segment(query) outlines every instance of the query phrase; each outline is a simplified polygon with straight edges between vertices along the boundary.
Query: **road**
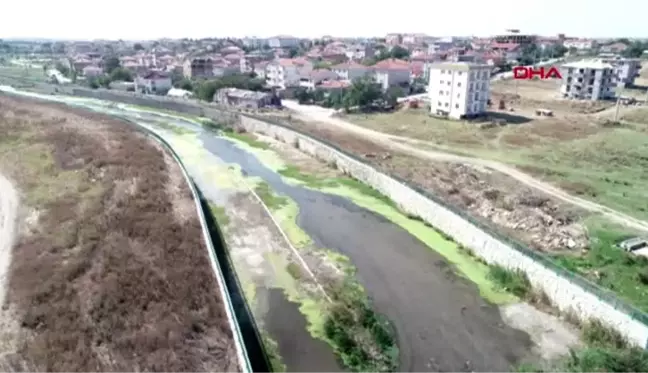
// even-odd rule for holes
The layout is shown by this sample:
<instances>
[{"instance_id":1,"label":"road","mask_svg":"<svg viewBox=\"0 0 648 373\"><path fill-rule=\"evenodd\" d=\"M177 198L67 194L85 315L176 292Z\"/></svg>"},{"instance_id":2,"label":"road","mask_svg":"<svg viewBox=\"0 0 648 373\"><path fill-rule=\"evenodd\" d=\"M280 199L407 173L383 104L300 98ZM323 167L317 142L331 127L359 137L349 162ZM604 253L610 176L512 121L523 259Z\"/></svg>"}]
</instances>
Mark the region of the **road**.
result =
<instances>
[{"instance_id":1,"label":"road","mask_svg":"<svg viewBox=\"0 0 648 373\"><path fill-rule=\"evenodd\" d=\"M570 194L550 184L537 179L513 167L497 161L464 156L436 150L425 150L417 148L411 144L417 141L410 138L386 134L359 126L344 120L333 117L334 110L315 106L301 105L294 101L286 100L282 104L287 108L296 112L301 119L320 122L330 124L346 131L360 135L393 150L397 150L410 155L425 159L455 162L474 165L488 168L505 174L526 185L562 201L592 212L599 213L619 224L648 233L648 222L640 220L611 208Z\"/></svg>"},{"instance_id":2,"label":"road","mask_svg":"<svg viewBox=\"0 0 648 373\"><path fill-rule=\"evenodd\" d=\"M13 243L16 223L16 219L18 207L18 195L12 184L0 173L0 306L4 304L6 286L5 281L11 258L11 251Z\"/></svg>"}]
</instances>

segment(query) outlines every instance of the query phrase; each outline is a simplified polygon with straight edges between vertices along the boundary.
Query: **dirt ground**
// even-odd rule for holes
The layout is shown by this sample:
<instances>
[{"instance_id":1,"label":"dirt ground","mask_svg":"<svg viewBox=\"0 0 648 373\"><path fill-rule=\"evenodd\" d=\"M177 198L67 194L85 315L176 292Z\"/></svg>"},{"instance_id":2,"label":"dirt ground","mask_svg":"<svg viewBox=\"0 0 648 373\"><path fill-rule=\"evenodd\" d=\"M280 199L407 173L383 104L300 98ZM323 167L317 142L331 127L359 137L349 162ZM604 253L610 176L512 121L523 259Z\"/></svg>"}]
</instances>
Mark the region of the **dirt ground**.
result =
<instances>
[{"instance_id":1,"label":"dirt ground","mask_svg":"<svg viewBox=\"0 0 648 373\"><path fill-rule=\"evenodd\" d=\"M386 148L348 133L339 131L323 124L298 122L294 121L293 125L306 132L335 144L364 158L379 169L413 182L445 201L500 231L511 235L537 249L545 252L578 251L588 246L585 228L579 223L582 212L572 207L555 201L530 188L524 187L514 180L504 175L483 169L455 163L433 162L398 153L392 153Z\"/></svg>"},{"instance_id":2,"label":"dirt ground","mask_svg":"<svg viewBox=\"0 0 648 373\"><path fill-rule=\"evenodd\" d=\"M583 114L594 113L609 107L613 106L614 102L603 101L587 102L562 99L559 91L560 87L560 80L534 80L530 81L520 80L502 80L491 83L491 95L492 109L497 109L499 104L500 100L504 100L506 105L506 110L513 108L514 112L532 112L537 109L548 109L558 113L578 113Z\"/></svg>"},{"instance_id":3,"label":"dirt ground","mask_svg":"<svg viewBox=\"0 0 648 373\"><path fill-rule=\"evenodd\" d=\"M4 338L12 341L12 350L1 351L1 370L60 371L239 371L230 328L210 263L188 187L181 176L179 168L158 145L126 124L108 117L53 104L0 95L0 171L12 180L21 193L20 235L14 247L8 274L7 300L3 306L4 316L11 315L12 329L3 328Z\"/></svg>"}]
</instances>

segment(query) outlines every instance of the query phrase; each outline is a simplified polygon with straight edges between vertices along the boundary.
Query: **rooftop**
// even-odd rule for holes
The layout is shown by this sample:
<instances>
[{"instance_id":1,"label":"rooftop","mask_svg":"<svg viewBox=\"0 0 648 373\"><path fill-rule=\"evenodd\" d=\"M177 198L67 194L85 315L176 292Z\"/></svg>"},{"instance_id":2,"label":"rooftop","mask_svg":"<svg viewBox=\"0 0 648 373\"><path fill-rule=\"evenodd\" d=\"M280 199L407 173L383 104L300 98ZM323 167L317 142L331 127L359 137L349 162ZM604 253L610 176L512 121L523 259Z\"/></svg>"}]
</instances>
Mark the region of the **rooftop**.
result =
<instances>
[{"instance_id":1,"label":"rooftop","mask_svg":"<svg viewBox=\"0 0 648 373\"><path fill-rule=\"evenodd\" d=\"M565 64L562 66L568 68L589 69L611 69L614 67L610 64L604 62L600 60L583 60Z\"/></svg>"},{"instance_id":2,"label":"rooftop","mask_svg":"<svg viewBox=\"0 0 648 373\"><path fill-rule=\"evenodd\" d=\"M442 62L440 63L435 63L430 66L431 69L439 69L437 70L443 69L459 71L466 71L485 68L491 69L491 65L471 62Z\"/></svg>"}]
</instances>

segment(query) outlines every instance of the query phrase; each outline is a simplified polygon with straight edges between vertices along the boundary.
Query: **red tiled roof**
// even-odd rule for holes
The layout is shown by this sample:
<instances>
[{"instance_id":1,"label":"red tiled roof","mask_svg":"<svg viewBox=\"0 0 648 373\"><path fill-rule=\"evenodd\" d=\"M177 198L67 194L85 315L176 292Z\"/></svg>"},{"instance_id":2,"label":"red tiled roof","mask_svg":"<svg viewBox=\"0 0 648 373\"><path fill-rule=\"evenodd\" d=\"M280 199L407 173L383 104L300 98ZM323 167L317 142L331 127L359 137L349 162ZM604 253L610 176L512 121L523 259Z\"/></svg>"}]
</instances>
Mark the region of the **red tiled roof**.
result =
<instances>
[{"instance_id":1,"label":"red tiled roof","mask_svg":"<svg viewBox=\"0 0 648 373\"><path fill-rule=\"evenodd\" d=\"M370 69L366 66L361 64L354 61L351 61L347 62L332 66L331 69L341 70L354 69Z\"/></svg>"},{"instance_id":2,"label":"red tiled roof","mask_svg":"<svg viewBox=\"0 0 648 373\"><path fill-rule=\"evenodd\" d=\"M333 80L328 80L330 81L324 81L317 87L326 88L346 88L350 86L349 82Z\"/></svg>"},{"instance_id":3,"label":"red tiled roof","mask_svg":"<svg viewBox=\"0 0 648 373\"><path fill-rule=\"evenodd\" d=\"M372 66L373 69L382 70L406 70L410 68L409 64L407 61L396 59L390 58L377 63Z\"/></svg>"}]
</instances>

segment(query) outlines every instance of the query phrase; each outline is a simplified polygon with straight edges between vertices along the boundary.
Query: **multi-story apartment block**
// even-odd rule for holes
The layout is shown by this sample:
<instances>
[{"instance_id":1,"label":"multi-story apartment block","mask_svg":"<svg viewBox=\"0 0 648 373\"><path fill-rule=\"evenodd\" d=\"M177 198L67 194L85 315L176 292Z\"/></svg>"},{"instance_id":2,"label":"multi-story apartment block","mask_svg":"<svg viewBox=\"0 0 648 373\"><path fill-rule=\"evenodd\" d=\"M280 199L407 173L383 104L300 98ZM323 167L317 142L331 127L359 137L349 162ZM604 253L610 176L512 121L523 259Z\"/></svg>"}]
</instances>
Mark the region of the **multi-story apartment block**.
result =
<instances>
[{"instance_id":1,"label":"multi-story apartment block","mask_svg":"<svg viewBox=\"0 0 648 373\"><path fill-rule=\"evenodd\" d=\"M208 78L213 77L214 61L210 58L193 58L185 61L183 67L183 73L185 77L190 78Z\"/></svg>"},{"instance_id":2,"label":"multi-story apartment block","mask_svg":"<svg viewBox=\"0 0 648 373\"><path fill-rule=\"evenodd\" d=\"M314 68L309 62L293 59L279 59L269 63L266 67L265 72L266 81L269 86L281 89L285 89L289 87L295 87L299 86L300 80L302 75L310 72Z\"/></svg>"},{"instance_id":3,"label":"multi-story apartment block","mask_svg":"<svg viewBox=\"0 0 648 373\"><path fill-rule=\"evenodd\" d=\"M561 67L562 82L560 91L563 97L567 98L591 100L600 100L615 97L616 80L614 74L614 67L610 64L599 60L582 61L566 64Z\"/></svg>"},{"instance_id":4,"label":"multi-story apartment block","mask_svg":"<svg viewBox=\"0 0 648 373\"><path fill-rule=\"evenodd\" d=\"M636 78L639 74L641 67L640 59L623 58L618 56L601 58L601 62L607 63L613 66L615 83L617 87L625 88L633 85Z\"/></svg>"},{"instance_id":5,"label":"multi-story apartment block","mask_svg":"<svg viewBox=\"0 0 648 373\"><path fill-rule=\"evenodd\" d=\"M298 38L290 36L276 36L268 39L268 45L273 48L286 48L295 47L299 46L300 42Z\"/></svg>"},{"instance_id":6,"label":"multi-story apartment block","mask_svg":"<svg viewBox=\"0 0 648 373\"><path fill-rule=\"evenodd\" d=\"M432 115L439 115L457 119L477 116L484 113L487 109L487 104L489 96L491 66L484 64L479 64L467 62L444 62L430 65L428 94L429 94Z\"/></svg>"}]
</instances>

